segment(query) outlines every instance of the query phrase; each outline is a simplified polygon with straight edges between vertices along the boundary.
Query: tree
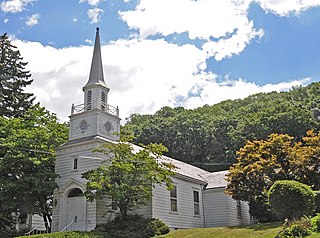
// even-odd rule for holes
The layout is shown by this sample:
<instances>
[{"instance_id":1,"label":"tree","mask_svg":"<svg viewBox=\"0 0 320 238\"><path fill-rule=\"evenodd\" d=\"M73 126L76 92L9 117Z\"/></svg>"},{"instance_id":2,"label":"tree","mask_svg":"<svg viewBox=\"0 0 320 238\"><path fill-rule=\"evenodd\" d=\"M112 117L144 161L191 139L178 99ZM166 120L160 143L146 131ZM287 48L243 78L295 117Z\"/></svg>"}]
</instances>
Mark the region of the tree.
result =
<instances>
[{"instance_id":1,"label":"tree","mask_svg":"<svg viewBox=\"0 0 320 238\"><path fill-rule=\"evenodd\" d=\"M6 33L0 36L0 106L1 116L10 117L19 117L29 109L32 105L34 98L32 93L28 93L24 92L24 88L32 83L31 75L29 71L25 70L27 63L23 62L23 58L21 57L20 53L8 38Z\"/></svg>"},{"instance_id":2,"label":"tree","mask_svg":"<svg viewBox=\"0 0 320 238\"><path fill-rule=\"evenodd\" d=\"M122 219L126 218L128 211L132 210L138 205L147 204L150 200L152 196L152 188L157 184L161 184L165 183L168 189L173 189L173 184L170 176L174 174L174 165L161 158L163 152L166 151L166 147L160 144L151 144L140 149L127 142L120 142L113 144L105 144L95 151L105 154L110 160L105 161L102 165L95 170L88 171L82 176L87 179L85 196L90 200L106 198L107 197L112 198L112 204L119 208L120 214Z\"/></svg>"},{"instance_id":3,"label":"tree","mask_svg":"<svg viewBox=\"0 0 320 238\"><path fill-rule=\"evenodd\" d=\"M262 221L267 221L273 218L267 198L268 191L275 181L282 180L294 180L308 185L314 189L319 189L320 185L320 136L312 131L308 131L306 136L302 138L302 142L295 142L292 136L280 134L271 134L267 140L253 141L249 141L244 147L240 149L238 153L237 163L231 167L227 176L228 183L226 192L234 198L240 200L249 202L250 210L251 214Z\"/></svg>"},{"instance_id":4,"label":"tree","mask_svg":"<svg viewBox=\"0 0 320 238\"><path fill-rule=\"evenodd\" d=\"M0 217L0 230L10 229L10 223L15 222L27 214L37 214L42 215L47 225L48 231L50 229L52 198L53 191L57 186L54 180L56 177L54 170L55 153L54 148L66 141L68 136L68 131L66 125L58 122L58 118L37 104L31 108L20 118L12 118L0 117Z\"/></svg>"}]
</instances>

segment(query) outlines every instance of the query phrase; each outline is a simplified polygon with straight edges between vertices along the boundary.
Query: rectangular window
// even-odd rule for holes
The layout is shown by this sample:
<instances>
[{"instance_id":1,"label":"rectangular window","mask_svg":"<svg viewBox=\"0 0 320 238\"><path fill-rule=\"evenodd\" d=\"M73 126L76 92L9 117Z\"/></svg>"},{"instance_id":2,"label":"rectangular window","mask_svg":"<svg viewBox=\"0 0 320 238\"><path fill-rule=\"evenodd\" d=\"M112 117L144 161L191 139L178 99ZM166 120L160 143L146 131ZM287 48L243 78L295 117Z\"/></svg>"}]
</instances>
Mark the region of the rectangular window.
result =
<instances>
[{"instance_id":1,"label":"rectangular window","mask_svg":"<svg viewBox=\"0 0 320 238\"><path fill-rule=\"evenodd\" d=\"M78 158L74 158L73 161L73 169L76 170L78 169Z\"/></svg>"},{"instance_id":2,"label":"rectangular window","mask_svg":"<svg viewBox=\"0 0 320 238\"><path fill-rule=\"evenodd\" d=\"M194 215L200 215L200 204L199 200L200 202L199 195L199 191L193 191L193 195L194 207Z\"/></svg>"},{"instance_id":3,"label":"rectangular window","mask_svg":"<svg viewBox=\"0 0 320 238\"><path fill-rule=\"evenodd\" d=\"M235 201L237 202L237 215L240 219L242 217L241 206L241 201L239 200Z\"/></svg>"},{"instance_id":4,"label":"rectangular window","mask_svg":"<svg viewBox=\"0 0 320 238\"><path fill-rule=\"evenodd\" d=\"M171 207L171 211L177 212L177 188L175 185L173 190L170 190L170 199Z\"/></svg>"}]
</instances>

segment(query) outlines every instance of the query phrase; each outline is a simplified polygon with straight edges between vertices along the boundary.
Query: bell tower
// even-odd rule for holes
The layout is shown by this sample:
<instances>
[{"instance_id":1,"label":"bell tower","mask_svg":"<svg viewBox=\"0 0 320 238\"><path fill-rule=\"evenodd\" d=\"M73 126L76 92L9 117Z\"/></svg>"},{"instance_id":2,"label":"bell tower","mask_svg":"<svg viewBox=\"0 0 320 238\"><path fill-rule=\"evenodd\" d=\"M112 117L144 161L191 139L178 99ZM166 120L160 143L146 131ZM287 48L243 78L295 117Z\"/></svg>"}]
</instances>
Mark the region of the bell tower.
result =
<instances>
[{"instance_id":1,"label":"bell tower","mask_svg":"<svg viewBox=\"0 0 320 238\"><path fill-rule=\"evenodd\" d=\"M85 138L97 136L112 140L119 140L120 124L119 109L108 104L108 94L110 89L106 84L104 80L103 68L101 54L101 50L99 28L97 28L96 32L94 48L90 72L89 79L85 86L83 87L84 97L84 103L80 105L72 105L70 120L69 141Z\"/></svg>"}]
</instances>

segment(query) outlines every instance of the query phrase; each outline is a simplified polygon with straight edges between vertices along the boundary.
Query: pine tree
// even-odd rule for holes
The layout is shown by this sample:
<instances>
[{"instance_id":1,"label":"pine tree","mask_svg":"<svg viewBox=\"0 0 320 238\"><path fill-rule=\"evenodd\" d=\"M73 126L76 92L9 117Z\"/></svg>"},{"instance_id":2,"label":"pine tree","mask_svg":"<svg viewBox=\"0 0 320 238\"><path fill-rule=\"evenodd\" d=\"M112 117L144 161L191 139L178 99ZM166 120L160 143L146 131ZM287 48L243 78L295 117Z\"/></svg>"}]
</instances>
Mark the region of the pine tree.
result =
<instances>
[{"instance_id":1,"label":"pine tree","mask_svg":"<svg viewBox=\"0 0 320 238\"><path fill-rule=\"evenodd\" d=\"M34 98L34 94L24 92L24 88L32 83L30 71L25 70L26 62L23 62L23 58L21 56L19 51L16 46L12 45L6 33L0 36L0 116L9 117L20 117L24 113L32 106Z\"/></svg>"}]
</instances>

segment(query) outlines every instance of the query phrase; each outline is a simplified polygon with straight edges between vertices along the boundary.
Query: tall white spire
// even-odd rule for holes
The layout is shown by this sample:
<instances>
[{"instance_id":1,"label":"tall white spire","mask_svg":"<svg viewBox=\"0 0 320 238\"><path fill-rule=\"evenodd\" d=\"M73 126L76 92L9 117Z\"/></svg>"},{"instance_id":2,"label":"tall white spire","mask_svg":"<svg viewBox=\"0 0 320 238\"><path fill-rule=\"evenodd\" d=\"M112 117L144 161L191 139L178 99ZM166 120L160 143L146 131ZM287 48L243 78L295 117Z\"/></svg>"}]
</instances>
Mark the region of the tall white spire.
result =
<instances>
[{"instance_id":1,"label":"tall white spire","mask_svg":"<svg viewBox=\"0 0 320 238\"><path fill-rule=\"evenodd\" d=\"M91 85L95 85L99 84L105 87L107 87L106 83L105 85L103 70L101 54L100 37L99 33L99 29L97 26L96 30L96 34L94 47L93 56L92 60L90 73L88 82L87 83L84 87L90 86Z\"/></svg>"}]
</instances>

